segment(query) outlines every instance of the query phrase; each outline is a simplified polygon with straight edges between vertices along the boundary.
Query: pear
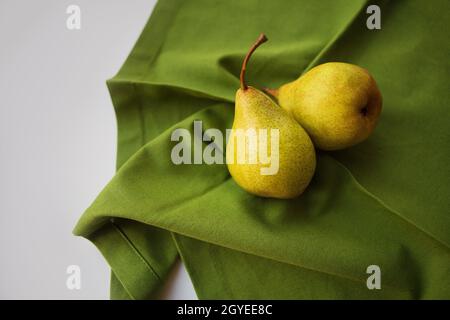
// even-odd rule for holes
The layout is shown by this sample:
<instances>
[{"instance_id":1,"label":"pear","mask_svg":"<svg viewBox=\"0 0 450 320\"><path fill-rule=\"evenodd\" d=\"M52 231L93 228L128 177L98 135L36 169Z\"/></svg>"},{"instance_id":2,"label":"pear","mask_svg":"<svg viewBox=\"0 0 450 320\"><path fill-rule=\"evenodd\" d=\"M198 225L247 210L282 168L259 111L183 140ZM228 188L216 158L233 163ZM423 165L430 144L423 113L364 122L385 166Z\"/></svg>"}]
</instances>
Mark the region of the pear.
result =
<instances>
[{"instance_id":1,"label":"pear","mask_svg":"<svg viewBox=\"0 0 450 320\"><path fill-rule=\"evenodd\" d=\"M287 199L296 197L302 193L311 181L316 165L315 150L311 140L305 130L283 109L274 102L270 97L260 90L246 85L244 77L247 63L254 50L268 39L262 33L256 43L252 46L244 60L241 71L240 80L241 86L236 93L234 122L227 142L226 155L227 164L230 174L238 185L248 192L257 196ZM249 134L242 145L245 148L239 149L239 132L253 132L253 136ZM268 162L261 159L261 154L266 152L271 162L269 167ZM241 155L245 161L239 161ZM248 159L258 160L253 162Z\"/></svg>"},{"instance_id":2,"label":"pear","mask_svg":"<svg viewBox=\"0 0 450 320\"><path fill-rule=\"evenodd\" d=\"M315 67L294 81L281 86L278 90L265 90L278 100L279 105L288 111L300 123L310 136L317 148L324 150L336 150L346 148L357 144L368 138L376 126L382 107L382 97L375 81L368 71L358 66L346 63L330 62Z\"/></svg>"}]
</instances>

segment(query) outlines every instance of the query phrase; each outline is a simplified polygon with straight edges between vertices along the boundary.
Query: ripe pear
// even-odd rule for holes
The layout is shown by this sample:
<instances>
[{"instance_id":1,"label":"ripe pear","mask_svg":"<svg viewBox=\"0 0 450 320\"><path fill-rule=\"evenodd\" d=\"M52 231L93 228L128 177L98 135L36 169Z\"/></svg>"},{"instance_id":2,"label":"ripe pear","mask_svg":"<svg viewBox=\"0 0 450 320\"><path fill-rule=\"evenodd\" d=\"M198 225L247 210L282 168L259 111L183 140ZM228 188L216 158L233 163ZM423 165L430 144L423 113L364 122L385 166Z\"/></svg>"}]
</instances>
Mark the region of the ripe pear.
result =
<instances>
[{"instance_id":1,"label":"ripe pear","mask_svg":"<svg viewBox=\"0 0 450 320\"><path fill-rule=\"evenodd\" d=\"M375 81L368 71L358 66L346 63L330 62L315 67L294 81L281 86L278 90L265 90L278 99L279 105L288 111L300 123L310 136L317 148L324 150L336 150L346 148L357 144L365 140L373 131L377 123L382 107L382 97Z\"/></svg>"},{"instance_id":2,"label":"ripe pear","mask_svg":"<svg viewBox=\"0 0 450 320\"><path fill-rule=\"evenodd\" d=\"M236 91L235 114L232 130L227 142L226 157L229 172L238 185L248 192L258 196L285 199L297 197L305 190L312 178L316 165L316 159L314 147L310 138L303 128L283 109L274 102L270 97L260 90L246 85L244 78L247 63L252 53L259 45L268 40L262 33L257 41L251 48L244 60L241 71L241 88ZM239 129L243 131L254 130L258 148L251 144L250 139L246 139L244 144L245 150L245 159L259 159L256 163L247 162L239 164L239 146L237 133ZM271 165L262 162L260 158L262 147L272 161ZM276 169L270 174L264 174L275 161L276 156L278 160ZM265 145L260 132L267 132ZM274 129L278 132L278 140L271 140L276 136ZM277 144L278 148L271 149Z\"/></svg>"}]
</instances>

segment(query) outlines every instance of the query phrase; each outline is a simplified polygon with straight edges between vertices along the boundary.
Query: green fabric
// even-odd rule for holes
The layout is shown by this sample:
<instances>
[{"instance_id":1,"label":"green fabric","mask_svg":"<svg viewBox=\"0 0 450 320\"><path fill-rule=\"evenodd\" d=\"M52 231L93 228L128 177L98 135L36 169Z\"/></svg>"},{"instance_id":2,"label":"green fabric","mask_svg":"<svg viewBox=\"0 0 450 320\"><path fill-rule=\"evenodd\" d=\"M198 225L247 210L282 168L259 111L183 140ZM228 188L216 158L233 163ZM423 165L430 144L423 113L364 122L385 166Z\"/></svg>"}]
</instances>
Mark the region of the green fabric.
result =
<instances>
[{"instance_id":1,"label":"green fabric","mask_svg":"<svg viewBox=\"0 0 450 320\"><path fill-rule=\"evenodd\" d=\"M108 82L118 121L118 172L80 219L74 233L92 240L112 267L111 298L156 298L178 255L183 259L199 298L237 298L414 299L450 299L450 135L447 122L450 117L448 24L450 8L447 0L428 2L417 0L376 2L381 7L382 29L371 31L366 28L366 7L374 2L339 0L316 1L196 0L187 1L165 0L159 2L133 50L118 74ZM204 128L231 128L240 65L249 46L262 31L270 39L253 57L248 70L247 81L257 87L275 87L293 80L312 66L329 61L345 61L367 68L377 81L384 98L383 110L378 127L368 141L347 150L336 152L319 152L316 174L306 192L295 200L262 199L246 193L231 179L225 165L174 165L171 161L171 132L176 128L192 129L194 120L202 120ZM366 268L373 264L381 267L381 290L368 290Z\"/></svg>"}]
</instances>

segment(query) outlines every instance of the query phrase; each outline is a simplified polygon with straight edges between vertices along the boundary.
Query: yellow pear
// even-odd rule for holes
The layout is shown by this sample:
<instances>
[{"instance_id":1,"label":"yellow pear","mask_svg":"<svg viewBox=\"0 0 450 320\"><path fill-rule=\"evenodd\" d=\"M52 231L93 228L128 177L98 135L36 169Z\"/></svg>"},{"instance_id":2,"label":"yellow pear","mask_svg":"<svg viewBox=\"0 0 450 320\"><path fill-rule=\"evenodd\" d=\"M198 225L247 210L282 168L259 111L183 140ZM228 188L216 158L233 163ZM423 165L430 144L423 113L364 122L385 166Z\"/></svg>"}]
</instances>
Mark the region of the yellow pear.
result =
<instances>
[{"instance_id":1,"label":"yellow pear","mask_svg":"<svg viewBox=\"0 0 450 320\"><path fill-rule=\"evenodd\" d=\"M294 81L281 86L278 90L265 90L278 99L279 104L290 113L300 123L310 136L316 147L325 150L337 150L352 146L365 140L373 131L377 123L382 107L382 97L375 81L368 71L358 66L346 63L330 62L315 67Z\"/></svg>"},{"instance_id":2,"label":"yellow pear","mask_svg":"<svg viewBox=\"0 0 450 320\"><path fill-rule=\"evenodd\" d=\"M235 115L232 129L227 141L226 158L229 172L238 185L248 192L259 196L286 199L296 197L304 191L313 176L316 165L316 160L314 147L307 133L288 113L274 102L271 98L261 91L245 84L244 76L247 63L254 50L262 43L268 40L262 33L251 49L244 60L241 72L241 88L236 91Z\"/></svg>"}]
</instances>

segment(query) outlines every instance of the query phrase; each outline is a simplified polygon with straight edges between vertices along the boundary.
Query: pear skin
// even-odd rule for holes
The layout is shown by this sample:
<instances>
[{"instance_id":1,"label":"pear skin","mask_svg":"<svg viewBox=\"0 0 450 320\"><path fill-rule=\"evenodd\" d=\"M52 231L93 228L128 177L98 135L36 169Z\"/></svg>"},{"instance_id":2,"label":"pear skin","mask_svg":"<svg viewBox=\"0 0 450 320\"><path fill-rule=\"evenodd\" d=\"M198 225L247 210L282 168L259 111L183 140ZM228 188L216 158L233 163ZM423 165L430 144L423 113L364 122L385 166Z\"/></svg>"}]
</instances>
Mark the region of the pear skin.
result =
<instances>
[{"instance_id":1,"label":"pear skin","mask_svg":"<svg viewBox=\"0 0 450 320\"><path fill-rule=\"evenodd\" d=\"M261 91L248 86L246 90L239 89L236 94L235 116L232 131L230 135L226 153L229 172L237 184L248 192L258 196L285 199L297 197L304 191L312 179L316 165L315 151L311 140L303 128L288 114L269 97ZM272 129L279 129L278 172L272 175L261 175L261 168L267 168L269 164L241 164L237 162L238 148L235 138L236 129L267 129L267 133ZM250 142L246 139L245 146L247 159L254 155L250 154L259 152L250 146ZM260 141L258 136L258 146ZM270 143L268 149L270 150Z\"/></svg>"},{"instance_id":2,"label":"pear skin","mask_svg":"<svg viewBox=\"0 0 450 320\"><path fill-rule=\"evenodd\" d=\"M375 81L368 71L358 66L346 63L330 62L315 67L293 82L284 85L277 90L266 90L277 98L279 105L288 111L302 126L308 132L316 147L323 150L340 150L357 144L368 138L375 128L382 109L382 97Z\"/></svg>"}]
</instances>

